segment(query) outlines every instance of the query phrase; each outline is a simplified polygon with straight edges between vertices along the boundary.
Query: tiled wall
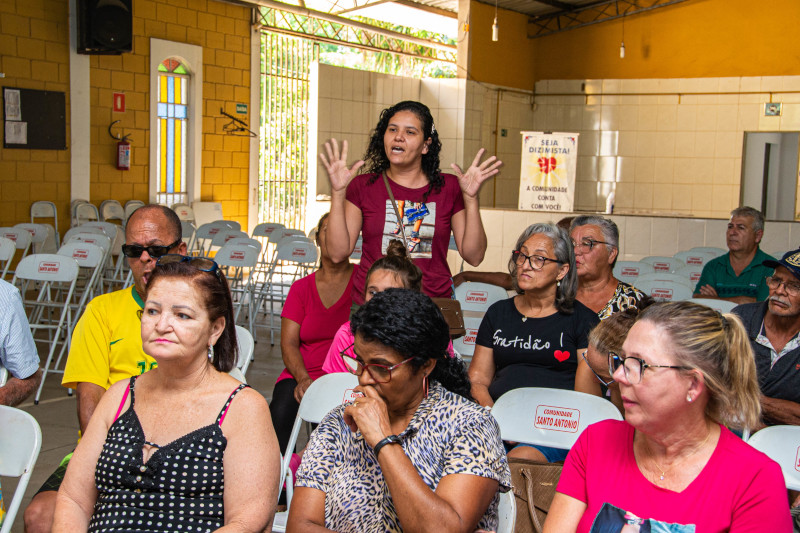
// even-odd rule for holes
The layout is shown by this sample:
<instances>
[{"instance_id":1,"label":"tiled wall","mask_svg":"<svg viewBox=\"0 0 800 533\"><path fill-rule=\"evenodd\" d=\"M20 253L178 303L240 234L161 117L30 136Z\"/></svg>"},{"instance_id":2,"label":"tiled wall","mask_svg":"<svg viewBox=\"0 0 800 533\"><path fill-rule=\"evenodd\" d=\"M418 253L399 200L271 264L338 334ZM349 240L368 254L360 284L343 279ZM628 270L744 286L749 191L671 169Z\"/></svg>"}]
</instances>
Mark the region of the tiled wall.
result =
<instances>
[{"instance_id":1,"label":"tiled wall","mask_svg":"<svg viewBox=\"0 0 800 533\"><path fill-rule=\"evenodd\" d=\"M721 78L540 81L536 85L536 104L532 130L575 131L580 133L575 208L579 210L604 210L608 193L616 190L616 212L726 218L731 209L738 206L744 132L800 131L800 76L784 77L749 77ZM783 116L764 117L764 102L783 102Z\"/></svg>"},{"instance_id":2,"label":"tiled wall","mask_svg":"<svg viewBox=\"0 0 800 533\"><path fill-rule=\"evenodd\" d=\"M725 235L728 219L687 218L626 215L608 215L618 225L620 233L620 260L637 260L650 255L672 256L677 252L700 246L712 246L726 248ZM464 264L464 270L506 271L508 257L522 231L531 224L541 222L555 222L563 217L578 215L582 213L561 213L555 216L551 213L483 208L481 213L488 240L488 246L483 263L476 268ZM800 247L800 222L778 222L766 221L761 247L766 252L772 254ZM459 272L462 263L456 252L450 251L448 258L452 272Z\"/></svg>"}]
</instances>

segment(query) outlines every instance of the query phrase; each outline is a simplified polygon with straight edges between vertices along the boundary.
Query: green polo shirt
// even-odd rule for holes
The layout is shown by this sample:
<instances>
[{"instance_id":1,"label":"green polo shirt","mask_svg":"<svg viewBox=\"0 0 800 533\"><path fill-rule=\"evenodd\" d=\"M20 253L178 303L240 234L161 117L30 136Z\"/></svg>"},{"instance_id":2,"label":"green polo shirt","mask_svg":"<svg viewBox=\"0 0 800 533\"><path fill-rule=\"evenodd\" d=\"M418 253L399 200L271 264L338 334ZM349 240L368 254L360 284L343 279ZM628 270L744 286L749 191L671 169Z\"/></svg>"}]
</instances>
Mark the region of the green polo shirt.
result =
<instances>
[{"instance_id":1,"label":"green polo shirt","mask_svg":"<svg viewBox=\"0 0 800 533\"><path fill-rule=\"evenodd\" d=\"M775 259L758 248L751 263L737 277L730 263L730 253L725 254L710 261L705 265L694 292L695 296L700 295L699 291L702 286L709 285L715 289L720 298L729 298L741 296L753 297L758 301L763 301L769 296L769 290L765 281L766 277L771 275L774 269L762 265L763 261L768 260L776 261Z\"/></svg>"}]
</instances>

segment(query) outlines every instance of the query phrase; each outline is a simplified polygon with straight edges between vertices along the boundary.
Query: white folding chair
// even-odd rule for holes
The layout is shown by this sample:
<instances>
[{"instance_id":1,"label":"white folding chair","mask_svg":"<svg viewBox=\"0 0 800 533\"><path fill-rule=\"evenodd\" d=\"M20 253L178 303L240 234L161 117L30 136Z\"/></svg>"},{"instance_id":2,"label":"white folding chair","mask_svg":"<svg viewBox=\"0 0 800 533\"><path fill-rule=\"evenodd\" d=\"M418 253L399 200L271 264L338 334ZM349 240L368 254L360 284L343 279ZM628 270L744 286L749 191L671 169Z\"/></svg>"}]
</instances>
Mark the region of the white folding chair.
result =
<instances>
[{"instance_id":1,"label":"white folding chair","mask_svg":"<svg viewBox=\"0 0 800 533\"><path fill-rule=\"evenodd\" d=\"M727 313L731 312L733 308L739 304L730 301L718 299L708 298L710 299L702 298L693 298L691 301L698 304L704 305L722 313Z\"/></svg>"},{"instance_id":2,"label":"white folding chair","mask_svg":"<svg viewBox=\"0 0 800 533\"><path fill-rule=\"evenodd\" d=\"M502 440L566 449L570 449L587 426L596 422L608 419L623 420L622 416L617 408L610 402L600 397L575 391L547 388L530 387L511 390L498 398L491 410L500 427Z\"/></svg>"},{"instance_id":3,"label":"white folding chair","mask_svg":"<svg viewBox=\"0 0 800 533\"><path fill-rule=\"evenodd\" d=\"M653 273L640 275L635 286L638 288L640 284L655 281L665 281L679 283L686 285L689 289L695 289L689 278L681 274L664 272L655 272Z\"/></svg>"},{"instance_id":4,"label":"white folding chair","mask_svg":"<svg viewBox=\"0 0 800 533\"><path fill-rule=\"evenodd\" d=\"M229 228L220 231L215 234L211 240L211 248L214 249L221 247L233 239L240 238L249 238L249 236L246 232L242 232L241 230Z\"/></svg>"},{"instance_id":5,"label":"white folding chair","mask_svg":"<svg viewBox=\"0 0 800 533\"><path fill-rule=\"evenodd\" d=\"M285 225L278 223L273 223L265 222L256 225L252 232L251 237L258 240L262 245L262 253L259 262L259 269L264 271L268 268L269 262L268 248L270 243L275 243L276 241L270 240L271 235L277 230L281 230L285 229Z\"/></svg>"},{"instance_id":6,"label":"white folding chair","mask_svg":"<svg viewBox=\"0 0 800 533\"><path fill-rule=\"evenodd\" d=\"M677 270L675 274L683 277L688 280L691 287L693 290L695 288L702 274L703 267L695 265L688 265L684 267Z\"/></svg>"},{"instance_id":7,"label":"white folding chair","mask_svg":"<svg viewBox=\"0 0 800 533\"><path fill-rule=\"evenodd\" d=\"M47 224L53 231L53 236L56 249L60 244L60 234L58 230L58 221L57 208L55 203L50 201L37 201L32 203L30 211L31 223L37 223L37 219L52 219L52 224Z\"/></svg>"},{"instance_id":8,"label":"white folding chair","mask_svg":"<svg viewBox=\"0 0 800 533\"><path fill-rule=\"evenodd\" d=\"M0 263L2 263L2 275L0 279L4 279L8 271L16 251L16 246L13 240L4 237L0 237Z\"/></svg>"},{"instance_id":9,"label":"white folding chair","mask_svg":"<svg viewBox=\"0 0 800 533\"><path fill-rule=\"evenodd\" d=\"M90 221L100 221L99 209L93 204L85 202L75 204L73 211L73 220L72 225L77 226Z\"/></svg>"},{"instance_id":10,"label":"white folding chair","mask_svg":"<svg viewBox=\"0 0 800 533\"><path fill-rule=\"evenodd\" d=\"M225 244L217 252L213 260L221 267L226 267L230 291L236 307L234 319L237 323L243 308L247 304L248 327L251 331L254 326L254 314L253 309L255 296L253 272L257 264L260 250L247 244ZM248 270L248 275L245 281L245 270Z\"/></svg>"},{"instance_id":11,"label":"white folding chair","mask_svg":"<svg viewBox=\"0 0 800 533\"><path fill-rule=\"evenodd\" d=\"M249 330L237 325L235 327L239 352L236 366L244 377L245 376L251 362L254 358L255 341Z\"/></svg>"},{"instance_id":12,"label":"white folding chair","mask_svg":"<svg viewBox=\"0 0 800 533\"><path fill-rule=\"evenodd\" d=\"M63 245L56 254L72 258L84 272L82 276L79 271L79 285L76 285L76 294L78 302L75 308L74 316L79 317L88 301L95 297L98 288L103 289L101 284L103 261L105 253L101 246L75 239Z\"/></svg>"},{"instance_id":13,"label":"white folding chair","mask_svg":"<svg viewBox=\"0 0 800 533\"><path fill-rule=\"evenodd\" d=\"M134 211L140 207L144 207L145 203L139 200L130 200L125 203L124 208L125 224L127 224L127 220Z\"/></svg>"},{"instance_id":14,"label":"white folding chair","mask_svg":"<svg viewBox=\"0 0 800 533\"><path fill-rule=\"evenodd\" d=\"M800 471L798 471L798 457L800 457L800 426L784 425L765 427L753 434L747 441L751 446L764 453L780 465L787 489L800 490Z\"/></svg>"},{"instance_id":15,"label":"white folding chair","mask_svg":"<svg viewBox=\"0 0 800 533\"><path fill-rule=\"evenodd\" d=\"M178 216L181 221L183 221L195 223L195 217L193 209L187 204L179 203L171 206L171 208Z\"/></svg>"},{"instance_id":16,"label":"white folding chair","mask_svg":"<svg viewBox=\"0 0 800 533\"><path fill-rule=\"evenodd\" d=\"M674 257L662 256L648 256L641 259L641 262L647 263L652 265L656 273L663 272L673 272L679 268L681 268L686 265L683 261Z\"/></svg>"},{"instance_id":17,"label":"white folding chair","mask_svg":"<svg viewBox=\"0 0 800 533\"><path fill-rule=\"evenodd\" d=\"M0 387L4 386L7 381L8 377L8 373L7 369L0 364Z\"/></svg>"},{"instance_id":18,"label":"white folding chair","mask_svg":"<svg viewBox=\"0 0 800 533\"><path fill-rule=\"evenodd\" d=\"M694 289L684 282L657 280L640 280L636 284L636 288L644 292L659 301L671 301L688 300L692 298Z\"/></svg>"},{"instance_id":19,"label":"white folding chair","mask_svg":"<svg viewBox=\"0 0 800 533\"><path fill-rule=\"evenodd\" d=\"M515 529L516 515L516 503L513 490L510 490L504 493L500 493L500 497L498 507L498 525L495 533L514 533Z\"/></svg>"},{"instance_id":20,"label":"white folding chair","mask_svg":"<svg viewBox=\"0 0 800 533\"><path fill-rule=\"evenodd\" d=\"M31 246L32 238L31 233L26 230L26 229L14 227L2 227L0 230L0 236L10 240L14 243L16 250L22 250L20 258L21 259L27 256ZM16 251L11 261L9 261L5 266L4 276L7 273L14 274L14 271L7 269L12 261L13 263L13 258L16 255Z\"/></svg>"},{"instance_id":21,"label":"white folding chair","mask_svg":"<svg viewBox=\"0 0 800 533\"><path fill-rule=\"evenodd\" d=\"M30 223L18 223L13 227L27 230L31 235L31 253L45 253L43 247L49 236L50 238L49 226L44 224Z\"/></svg>"},{"instance_id":22,"label":"white folding chair","mask_svg":"<svg viewBox=\"0 0 800 533\"><path fill-rule=\"evenodd\" d=\"M100 205L99 212L101 221L119 220L122 226L126 222L125 211L121 203L116 200L104 200Z\"/></svg>"},{"instance_id":23,"label":"white folding chair","mask_svg":"<svg viewBox=\"0 0 800 533\"><path fill-rule=\"evenodd\" d=\"M194 222L199 226L209 222L220 220L225 220L221 203L217 202L198 201L192 203L192 207L194 214Z\"/></svg>"},{"instance_id":24,"label":"white folding chair","mask_svg":"<svg viewBox=\"0 0 800 533\"><path fill-rule=\"evenodd\" d=\"M349 373L334 373L324 375L313 381L306 391L300 403L284 456L279 481L279 487L283 487L285 477L290 471L289 464L295 449L300 430L303 423L319 423L331 410L344 403L353 399L353 390L358 384L358 377ZM287 493L287 511L291 503Z\"/></svg>"},{"instance_id":25,"label":"white folding chair","mask_svg":"<svg viewBox=\"0 0 800 533\"><path fill-rule=\"evenodd\" d=\"M0 476L19 478L14 494L8 505L0 533L10 533L17 514L22 502L41 448L42 440L41 431L38 423L35 418L26 412L16 408L0 405L0 464Z\"/></svg>"},{"instance_id":26,"label":"white folding chair","mask_svg":"<svg viewBox=\"0 0 800 533\"><path fill-rule=\"evenodd\" d=\"M361 235L358 236L354 249L350 256L350 261L353 263L359 263L361 259L363 252L363 239Z\"/></svg>"},{"instance_id":27,"label":"white folding chair","mask_svg":"<svg viewBox=\"0 0 800 533\"><path fill-rule=\"evenodd\" d=\"M72 258L54 254L33 254L21 259L12 283L19 288L26 308L31 308L28 318L34 337L39 330L49 332L50 349L43 370L43 375L34 401L37 405L48 373L53 372L64 372L59 370L61 355L51 369L53 357L60 342L64 342L68 347L71 342L71 335L73 324L74 295L79 271L78 263ZM31 284L38 285L36 300L25 299ZM53 301L53 293L66 294L63 300ZM54 319L53 315L58 315L58 320Z\"/></svg>"},{"instance_id":28,"label":"white folding chair","mask_svg":"<svg viewBox=\"0 0 800 533\"><path fill-rule=\"evenodd\" d=\"M198 255L203 256L207 256L210 251L212 246L211 243L215 235L220 232L230 230L230 229L224 221L214 221L198 226L195 232L195 238L192 251Z\"/></svg>"},{"instance_id":29,"label":"white folding chair","mask_svg":"<svg viewBox=\"0 0 800 533\"><path fill-rule=\"evenodd\" d=\"M716 255L711 252L699 252L690 250L676 253L674 257L682 261L687 266L699 266L701 269L707 262L716 257ZM679 267L679 269L684 267Z\"/></svg>"},{"instance_id":30,"label":"white folding chair","mask_svg":"<svg viewBox=\"0 0 800 533\"><path fill-rule=\"evenodd\" d=\"M709 252L715 254L716 257L718 257L727 253L729 253L727 249L716 247L712 247L702 246L700 247L694 247L689 250L691 252Z\"/></svg>"},{"instance_id":31,"label":"white folding chair","mask_svg":"<svg viewBox=\"0 0 800 533\"><path fill-rule=\"evenodd\" d=\"M644 274L653 273L654 271L653 265L637 261L617 261L613 269L613 274L616 279L630 284L635 285L639 276Z\"/></svg>"},{"instance_id":32,"label":"white folding chair","mask_svg":"<svg viewBox=\"0 0 800 533\"><path fill-rule=\"evenodd\" d=\"M507 291L501 287L489 284L476 282L465 282L455 288L455 297L460 303L466 331L465 335L453 341L453 347L468 364L474 353L477 331L484 316L489 307L496 302L508 298Z\"/></svg>"},{"instance_id":33,"label":"white folding chair","mask_svg":"<svg viewBox=\"0 0 800 533\"><path fill-rule=\"evenodd\" d=\"M476 340L479 328L483 318L463 316L466 334L452 341L454 350L459 354L468 367L473 356L476 345Z\"/></svg>"}]
</instances>

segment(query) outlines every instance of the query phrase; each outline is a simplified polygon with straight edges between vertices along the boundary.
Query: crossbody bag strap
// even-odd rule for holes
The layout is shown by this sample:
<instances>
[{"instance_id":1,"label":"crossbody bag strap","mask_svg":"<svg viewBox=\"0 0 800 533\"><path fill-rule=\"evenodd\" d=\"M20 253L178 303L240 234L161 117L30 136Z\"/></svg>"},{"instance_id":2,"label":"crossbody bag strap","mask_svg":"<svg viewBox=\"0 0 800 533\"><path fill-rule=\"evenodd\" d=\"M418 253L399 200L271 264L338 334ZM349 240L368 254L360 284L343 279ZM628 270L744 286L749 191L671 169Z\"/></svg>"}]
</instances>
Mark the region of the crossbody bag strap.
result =
<instances>
[{"instance_id":1,"label":"crossbody bag strap","mask_svg":"<svg viewBox=\"0 0 800 533\"><path fill-rule=\"evenodd\" d=\"M408 250L408 245L405 234L405 230L402 217L400 213L396 202L391 189L387 176L386 176L385 171L382 175L383 180L397 218L398 224L401 230L400 234L401 234L406 250ZM410 259L410 253L409 256Z\"/></svg>"}]
</instances>

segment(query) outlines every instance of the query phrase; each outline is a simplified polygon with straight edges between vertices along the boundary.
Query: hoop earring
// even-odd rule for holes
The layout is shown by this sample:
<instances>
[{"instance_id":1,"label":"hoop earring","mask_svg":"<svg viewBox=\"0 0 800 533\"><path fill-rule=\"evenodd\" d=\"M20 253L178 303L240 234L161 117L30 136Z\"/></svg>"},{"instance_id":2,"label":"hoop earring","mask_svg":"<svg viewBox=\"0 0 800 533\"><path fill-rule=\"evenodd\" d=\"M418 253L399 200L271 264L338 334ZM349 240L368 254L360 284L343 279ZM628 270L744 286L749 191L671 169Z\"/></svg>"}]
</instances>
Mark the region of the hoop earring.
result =
<instances>
[{"instance_id":1,"label":"hoop earring","mask_svg":"<svg viewBox=\"0 0 800 533\"><path fill-rule=\"evenodd\" d=\"M426 374L423 378L423 394L424 398L428 398L428 377Z\"/></svg>"}]
</instances>

